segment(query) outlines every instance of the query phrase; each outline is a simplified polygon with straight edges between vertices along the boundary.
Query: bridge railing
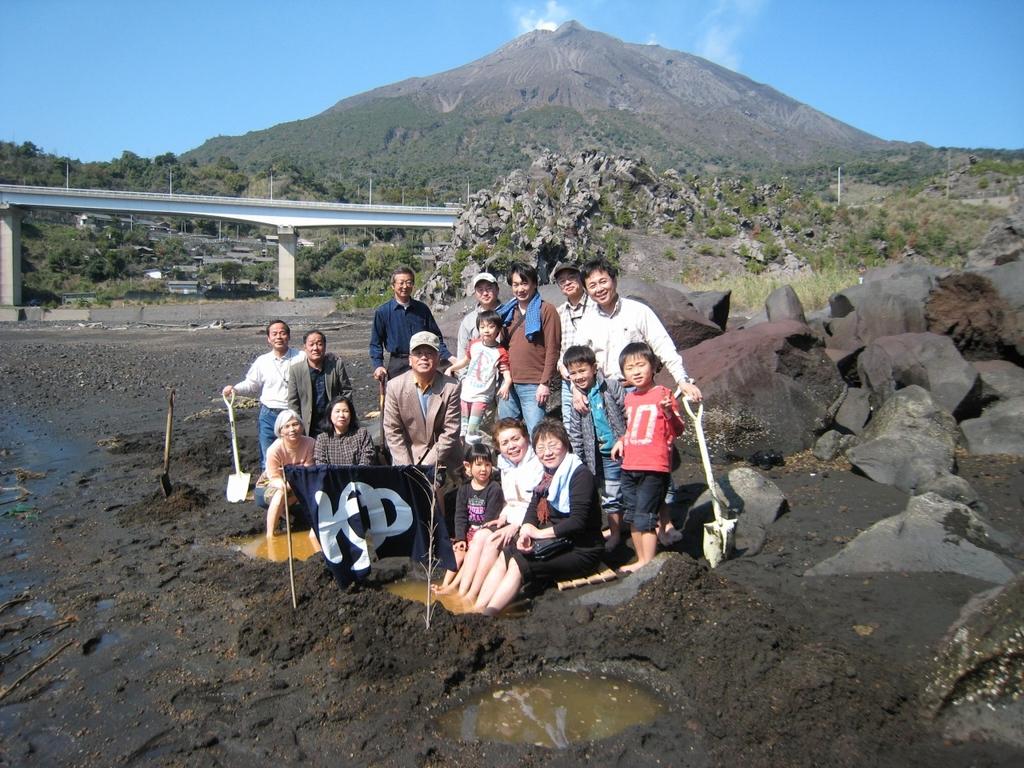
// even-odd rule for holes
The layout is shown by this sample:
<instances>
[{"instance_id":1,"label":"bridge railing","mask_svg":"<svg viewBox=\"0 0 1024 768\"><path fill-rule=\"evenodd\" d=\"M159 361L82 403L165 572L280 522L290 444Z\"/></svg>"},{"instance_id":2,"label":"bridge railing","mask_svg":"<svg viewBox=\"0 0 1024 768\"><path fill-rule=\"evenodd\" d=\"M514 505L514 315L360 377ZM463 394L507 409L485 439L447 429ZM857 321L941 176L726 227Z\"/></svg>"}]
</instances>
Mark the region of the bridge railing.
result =
<instances>
[{"instance_id":1,"label":"bridge railing","mask_svg":"<svg viewBox=\"0 0 1024 768\"><path fill-rule=\"evenodd\" d=\"M28 194L58 194L73 197L111 199L121 199L126 198L143 200L193 202L226 205L245 205L342 211L362 211L439 214L451 215L454 209L462 210L461 204L447 203L443 206L420 206L338 203L318 201L274 200L267 198L252 198L200 195L187 195L171 193L86 189L0 184L0 193L6 192Z\"/></svg>"}]
</instances>

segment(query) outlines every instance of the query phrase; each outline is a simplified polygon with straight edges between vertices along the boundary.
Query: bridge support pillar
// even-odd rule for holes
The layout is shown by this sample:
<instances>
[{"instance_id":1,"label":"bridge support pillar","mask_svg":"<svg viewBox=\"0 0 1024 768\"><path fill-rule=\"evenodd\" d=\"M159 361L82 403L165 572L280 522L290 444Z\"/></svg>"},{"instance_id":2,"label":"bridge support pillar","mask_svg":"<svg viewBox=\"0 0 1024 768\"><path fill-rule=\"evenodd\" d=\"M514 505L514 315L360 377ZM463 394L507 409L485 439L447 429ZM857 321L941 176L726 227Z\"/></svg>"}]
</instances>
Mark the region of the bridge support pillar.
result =
<instances>
[{"instance_id":1,"label":"bridge support pillar","mask_svg":"<svg viewBox=\"0 0 1024 768\"><path fill-rule=\"evenodd\" d=\"M280 226L278 230L279 294L280 299L292 300L296 298L295 259L297 248L297 234L293 226Z\"/></svg>"},{"instance_id":2,"label":"bridge support pillar","mask_svg":"<svg viewBox=\"0 0 1024 768\"><path fill-rule=\"evenodd\" d=\"M22 210L7 204L0 204L0 305L9 306L17 306L21 304L22 296L21 252L21 226Z\"/></svg>"}]
</instances>

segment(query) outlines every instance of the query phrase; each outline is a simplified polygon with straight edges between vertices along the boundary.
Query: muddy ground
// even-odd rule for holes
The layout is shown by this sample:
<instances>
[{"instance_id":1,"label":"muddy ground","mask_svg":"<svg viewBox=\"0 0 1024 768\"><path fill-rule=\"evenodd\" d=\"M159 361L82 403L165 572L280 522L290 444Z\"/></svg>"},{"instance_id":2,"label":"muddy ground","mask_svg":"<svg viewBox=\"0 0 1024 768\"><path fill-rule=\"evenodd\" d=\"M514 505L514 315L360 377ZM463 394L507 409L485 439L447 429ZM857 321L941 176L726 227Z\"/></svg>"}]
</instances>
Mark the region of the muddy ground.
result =
<instances>
[{"instance_id":1,"label":"muddy ground","mask_svg":"<svg viewBox=\"0 0 1024 768\"><path fill-rule=\"evenodd\" d=\"M217 393L265 349L261 329L116 329L4 325L0 350L0 485L15 485L14 467L47 473L45 477L21 477L31 496L0 505L0 763L7 765L275 765L303 761L316 765L895 766L1021 766L1024 753L1004 745L950 742L921 713L920 699L935 647L969 596L990 586L954 575L906 574L851 578L804 578L803 570L837 551L859 531L906 506L905 495L855 475L841 464L821 465L803 455L765 473L786 493L792 510L775 524L764 552L710 570L681 547L632 601L615 607L578 604L582 590L537 595L522 615L495 620L438 612L426 631L421 607L380 589L385 569L364 589L342 594L316 559L295 565L299 610L290 606L286 566L248 559L231 546L233 537L261 532L263 516L252 504L228 504L223 495L231 464L226 415ZM456 741L438 733L434 718L491 686L562 668L617 673L651 686L669 704L664 716L613 738L561 750ZM989 506L988 519L1002 531L1023 535L1024 462L963 458L960 470ZM378 408L366 358L367 316L323 320L330 348L347 359L361 414ZM176 492L166 501L158 488L167 390L177 391L170 475ZM253 410L240 413L242 462L255 470L257 459ZM690 461L678 481L696 491L700 473Z\"/></svg>"}]
</instances>

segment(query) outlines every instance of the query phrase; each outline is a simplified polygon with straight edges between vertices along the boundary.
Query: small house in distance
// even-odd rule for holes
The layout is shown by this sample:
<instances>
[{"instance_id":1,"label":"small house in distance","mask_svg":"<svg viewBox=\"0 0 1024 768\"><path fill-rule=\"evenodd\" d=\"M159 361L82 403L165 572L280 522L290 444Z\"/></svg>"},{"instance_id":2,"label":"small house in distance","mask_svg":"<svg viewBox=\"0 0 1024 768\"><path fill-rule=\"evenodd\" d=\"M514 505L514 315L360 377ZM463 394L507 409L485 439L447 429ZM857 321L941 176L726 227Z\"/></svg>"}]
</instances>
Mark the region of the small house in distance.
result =
<instances>
[{"instance_id":1,"label":"small house in distance","mask_svg":"<svg viewBox=\"0 0 1024 768\"><path fill-rule=\"evenodd\" d=\"M168 280L166 284L169 293L179 295L198 295L203 293L198 280Z\"/></svg>"}]
</instances>

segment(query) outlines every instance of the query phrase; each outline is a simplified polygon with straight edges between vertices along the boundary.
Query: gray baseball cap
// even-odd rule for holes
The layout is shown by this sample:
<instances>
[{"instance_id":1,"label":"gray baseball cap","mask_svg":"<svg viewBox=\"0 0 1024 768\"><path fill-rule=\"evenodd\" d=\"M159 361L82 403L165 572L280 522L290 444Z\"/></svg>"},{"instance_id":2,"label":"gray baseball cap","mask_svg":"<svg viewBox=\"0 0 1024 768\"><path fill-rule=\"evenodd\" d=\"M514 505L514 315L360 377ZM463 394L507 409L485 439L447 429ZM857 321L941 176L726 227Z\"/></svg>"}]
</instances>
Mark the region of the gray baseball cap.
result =
<instances>
[{"instance_id":1,"label":"gray baseball cap","mask_svg":"<svg viewBox=\"0 0 1024 768\"><path fill-rule=\"evenodd\" d=\"M420 346L427 346L432 347L435 351L439 351L440 347L440 340L438 336L428 331L420 331L413 335L410 340L409 348L410 352Z\"/></svg>"},{"instance_id":2,"label":"gray baseball cap","mask_svg":"<svg viewBox=\"0 0 1024 768\"><path fill-rule=\"evenodd\" d=\"M555 266L551 273L551 278L557 282L559 273L568 270L573 271L578 275L582 274L579 266L570 262L558 262Z\"/></svg>"}]
</instances>

